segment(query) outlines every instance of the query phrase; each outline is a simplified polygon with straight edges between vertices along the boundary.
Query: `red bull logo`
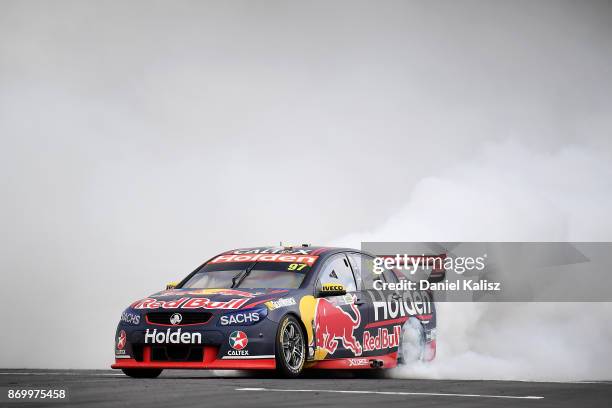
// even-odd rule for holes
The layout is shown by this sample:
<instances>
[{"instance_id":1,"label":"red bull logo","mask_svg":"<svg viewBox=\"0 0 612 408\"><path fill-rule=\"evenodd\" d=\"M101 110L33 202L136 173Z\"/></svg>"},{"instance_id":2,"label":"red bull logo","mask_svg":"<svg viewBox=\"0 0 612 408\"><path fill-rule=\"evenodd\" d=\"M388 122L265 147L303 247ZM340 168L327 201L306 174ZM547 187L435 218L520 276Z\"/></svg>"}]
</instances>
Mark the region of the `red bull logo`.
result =
<instances>
[{"instance_id":1,"label":"red bull logo","mask_svg":"<svg viewBox=\"0 0 612 408\"><path fill-rule=\"evenodd\" d=\"M362 355L362 346L354 335L354 330L360 326L361 320L360 312L357 306L352 302L350 306L355 317L345 311L340 307L335 305L326 299L322 298L317 300L314 323L317 347L327 350L331 355L336 351L338 344L338 338L342 341L344 347L351 350L357 356Z\"/></svg>"},{"instance_id":2,"label":"red bull logo","mask_svg":"<svg viewBox=\"0 0 612 408\"><path fill-rule=\"evenodd\" d=\"M370 351L398 347L400 343L401 333L401 325L395 325L391 334L387 328L379 328L376 334L373 334L366 330L363 334L363 346L366 351Z\"/></svg>"},{"instance_id":3,"label":"red bull logo","mask_svg":"<svg viewBox=\"0 0 612 408\"><path fill-rule=\"evenodd\" d=\"M246 298L237 298L226 301L213 301L204 297L191 298L187 297L184 297L179 299L168 301L164 301L152 298L147 298L136 302L131 305L134 309L175 309L179 308L186 309L228 309L228 310L241 308L249 300Z\"/></svg>"}]
</instances>

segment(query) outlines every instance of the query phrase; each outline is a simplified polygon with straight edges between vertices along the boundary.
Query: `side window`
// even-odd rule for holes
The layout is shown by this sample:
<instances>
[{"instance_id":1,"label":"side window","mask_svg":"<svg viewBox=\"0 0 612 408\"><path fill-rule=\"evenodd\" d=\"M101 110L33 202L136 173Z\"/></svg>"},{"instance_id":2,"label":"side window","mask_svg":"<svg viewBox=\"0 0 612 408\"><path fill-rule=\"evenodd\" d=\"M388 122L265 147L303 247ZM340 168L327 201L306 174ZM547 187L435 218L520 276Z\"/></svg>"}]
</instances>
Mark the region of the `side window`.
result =
<instances>
[{"instance_id":1,"label":"side window","mask_svg":"<svg viewBox=\"0 0 612 408\"><path fill-rule=\"evenodd\" d=\"M362 270L361 254L355 253L347 253L347 257L348 257L356 279L359 290L363 290L367 288L367 284L368 278Z\"/></svg>"},{"instance_id":2,"label":"side window","mask_svg":"<svg viewBox=\"0 0 612 408\"><path fill-rule=\"evenodd\" d=\"M319 275L320 284L334 283L344 285L346 292L356 291L356 283L352 271L344 254L338 254L329 259Z\"/></svg>"},{"instance_id":3,"label":"side window","mask_svg":"<svg viewBox=\"0 0 612 408\"><path fill-rule=\"evenodd\" d=\"M374 259L373 257L358 253L350 253L348 255L352 266L355 271L359 271L359 274L363 282L362 287L364 289L374 289L373 285L375 281L390 282L397 282L397 279L392 271L385 269L379 274L374 271Z\"/></svg>"}]
</instances>

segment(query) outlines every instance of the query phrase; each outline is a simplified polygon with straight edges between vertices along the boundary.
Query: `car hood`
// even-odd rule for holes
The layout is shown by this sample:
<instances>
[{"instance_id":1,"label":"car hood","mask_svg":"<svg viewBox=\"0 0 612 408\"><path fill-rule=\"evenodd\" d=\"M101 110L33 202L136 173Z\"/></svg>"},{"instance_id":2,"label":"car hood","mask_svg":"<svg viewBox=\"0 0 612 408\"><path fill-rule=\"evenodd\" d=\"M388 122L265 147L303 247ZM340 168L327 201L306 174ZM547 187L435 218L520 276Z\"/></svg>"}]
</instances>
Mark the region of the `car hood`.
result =
<instances>
[{"instance_id":1,"label":"car hood","mask_svg":"<svg viewBox=\"0 0 612 408\"><path fill-rule=\"evenodd\" d=\"M171 310L175 309L214 312L215 310L224 311L242 309L254 307L268 301L277 299L290 294L293 290L283 289L173 289L162 291L155 293L144 299L134 302L131 307L137 310Z\"/></svg>"}]
</instances>

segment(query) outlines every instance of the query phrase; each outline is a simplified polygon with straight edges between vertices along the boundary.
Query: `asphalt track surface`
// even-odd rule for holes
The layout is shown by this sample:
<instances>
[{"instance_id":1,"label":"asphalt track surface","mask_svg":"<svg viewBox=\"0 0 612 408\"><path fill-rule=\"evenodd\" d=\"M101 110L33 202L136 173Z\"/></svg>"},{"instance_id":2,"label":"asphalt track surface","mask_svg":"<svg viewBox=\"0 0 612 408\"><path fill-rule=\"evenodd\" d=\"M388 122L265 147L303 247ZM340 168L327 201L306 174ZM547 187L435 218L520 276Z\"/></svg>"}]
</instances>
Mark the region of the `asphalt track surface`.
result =
<instances>
[{"instance_id":1,"label":"asphalt track surface","mask_svg":"<svg viewBox=\"0 0 612 408\"><path fill-rule=\"evenodd\" d=\"M0 369L0 387L4 394L10 388L67 389L69 400L58 402L7 402L6 393L0 401L0 406L15 407L69 406L74 407L270 407L374 407L378 408L415 406L422 407L588 407L612 407L612 382L568 382L564 383L497 381L475 381L357 378L347 373L323 372L292 380L276 378L271 375L259 375L237 376L220 372L198 371L166 371L157 379L133 379L123 376L121 372L108 370L91 371L81 370L16 370Z\"/></svg>"}]
</instances>

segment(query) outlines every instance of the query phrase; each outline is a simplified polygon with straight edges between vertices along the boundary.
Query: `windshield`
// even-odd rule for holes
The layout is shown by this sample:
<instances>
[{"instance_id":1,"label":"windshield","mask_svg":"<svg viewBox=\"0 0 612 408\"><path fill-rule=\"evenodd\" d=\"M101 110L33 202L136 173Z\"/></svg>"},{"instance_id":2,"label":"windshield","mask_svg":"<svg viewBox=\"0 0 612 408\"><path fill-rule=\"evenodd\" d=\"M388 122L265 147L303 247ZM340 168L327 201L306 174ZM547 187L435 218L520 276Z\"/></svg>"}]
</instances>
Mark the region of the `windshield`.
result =
<instances>
[{"instance_id":1,"label":"windshield","mask_svg":"<svg viewBox=\"0 0 612 408\"><path fill-rule=\"evenodd\" d=\"M229 262L220 264L206 264L191 277L181 288L207 289L238 288L267 289L271 288L294 289L299 288L306 275L310 270L310 266L304 263L274 262Z\"/></svg>"}]
</instances>

